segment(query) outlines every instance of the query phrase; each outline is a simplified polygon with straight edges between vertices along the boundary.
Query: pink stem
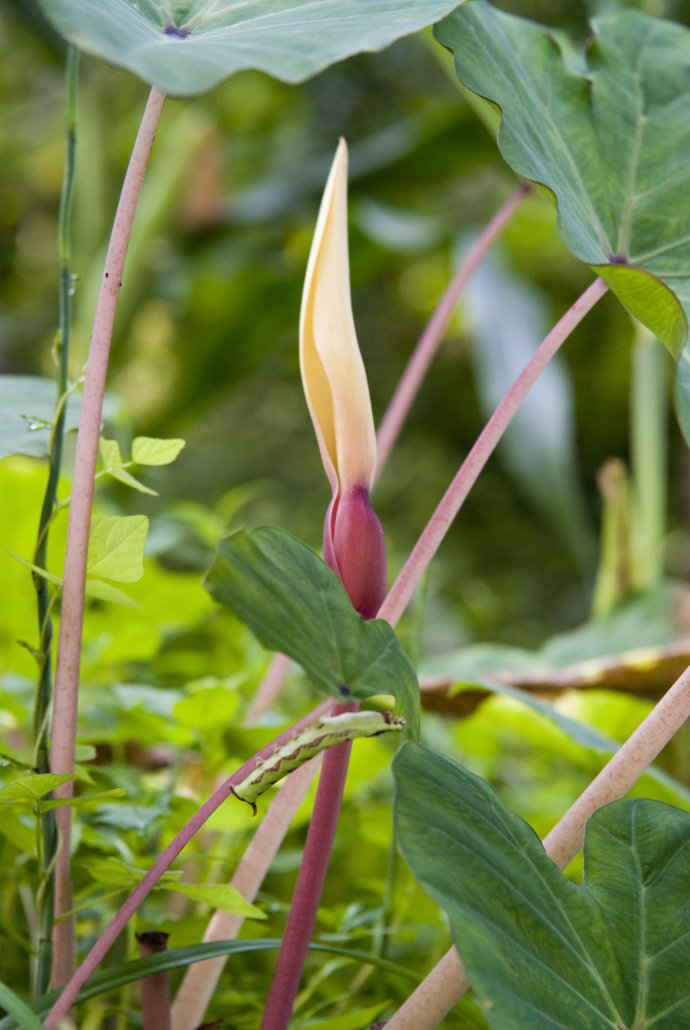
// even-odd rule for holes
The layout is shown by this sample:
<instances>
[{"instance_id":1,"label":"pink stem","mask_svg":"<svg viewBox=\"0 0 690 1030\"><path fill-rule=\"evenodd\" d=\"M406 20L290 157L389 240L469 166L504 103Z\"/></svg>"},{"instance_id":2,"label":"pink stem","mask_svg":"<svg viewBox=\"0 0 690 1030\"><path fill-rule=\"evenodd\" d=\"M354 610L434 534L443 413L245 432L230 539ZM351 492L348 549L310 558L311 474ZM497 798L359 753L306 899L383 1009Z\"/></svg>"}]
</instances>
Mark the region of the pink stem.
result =
<instances>
[{"instance_id":1,"label":"pink stem","mask_svg":"<svg viewBox=\"0 0 690 1030\"><path fill-rule=\"evenodd\" d=\"M377 615L395 625L408 604L417 585L430 563L470 490L522 402L543 369L584 316L604 294L608 287L599 277L588 288L548 334L487 423L430 519Z\"/></svg>"},{"instance_id":2,"label":"pink stem","mask_svg":"<svg viewBox=\"0 0 690 1030\"><path fill-rule=\"evenodd\" d=\"M377 437L378 475L386 463L403 424L440 342L461 292L485 255L532 187L530 183L524 183L503 205L488 223L472 246L447 288L420 338L396 389L378 430Z\"/></svg>"},{"instance_id":3,"label":"pink stem","mask_svg":"<svg viewBox=\"0 0 690 1030\"><path fill-rule=\"evenodd\" d=\"M351 742L345 742L328 749L325 753L312 816L289 912L284 935L261 1023L261 1030L283 1030L288 1026L315 923L329 862L340 810L351 749ZM357 710L356 703L334 707L334 714Z\"/></svg>"},{"instance_id":4,"label":"pink stem","mask_svg":"<svg viewBox=\"0 0 690 1030\"><path fill-rule=\"evenodd\" d=\"M46 1017L45 1024L48 1030L54 1030L72 1007L80 991L112 946L118 936L161 877L197 832L228 797L230 786L238 783L254 769L258 761L269 756L273 750L292 738L299 731L330 711L333 703L329 698L263 748L227 779L199 809L192 818L164 850L125 902L69 981Z\"/></svg>"},{"instance_id":5,"label":"pink stem","mask_svg":"<svg viewBox=\"0 0 690 1030\"><path fill-rule=\"evenodd\" d=\"M78 694L88 543L105 382L115 313L133 220L142 183L166 95L153 86L148 99L125 178L109 244L95 314L85 380L77 444L67 537L51 738L51 772L73 776L77 721ZM65 982L74 967L75 955L74 919L61 917L73 908L70 865L71 805L56 808L54 815L60 838L60 847L55 866L55 913L54 950L55 959L54 982L59 985ZM71 798L73 789L71 780L53 792L55 798Z\"/></svg>"}]
</instances>

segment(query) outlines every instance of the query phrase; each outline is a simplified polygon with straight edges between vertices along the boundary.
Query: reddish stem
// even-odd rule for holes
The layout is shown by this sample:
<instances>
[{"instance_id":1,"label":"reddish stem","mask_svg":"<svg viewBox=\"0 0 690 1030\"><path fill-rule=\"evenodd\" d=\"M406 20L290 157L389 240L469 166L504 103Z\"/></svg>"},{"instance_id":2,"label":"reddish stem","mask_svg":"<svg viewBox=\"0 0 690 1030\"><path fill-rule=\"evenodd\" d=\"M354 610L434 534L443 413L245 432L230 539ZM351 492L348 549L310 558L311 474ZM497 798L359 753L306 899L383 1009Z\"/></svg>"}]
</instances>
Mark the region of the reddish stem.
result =
<instances>
[{"instance_id":1,"label":"reddish stem","mask_svg":"<svg viewBox=\"0 0 690 1030\"><path fill-rule=\"evenodd\" d=\"M546 337L492 415L431 517L377 615L395 625L409 602L413 593L475 482L519 407L541 372L583 317L605 293L609 287L598 277L571 307Z\"/></svg>"},{"instance_id":2,"label":"reddish stem","mask_svg":"<svg viewBox=\"0 0 690 1030\"><path fill-rule=\"evenodd\" d=\"M169 976L167 972L158 972L145 977L141 980L143 1020L143 1030L171 1030L170 991ZM156 931L148 931L137 935L141 958L165 952L167 949L168 934Z\"/></svg>"},{"instance_id":3,"label":"reddish stem","mask_svg":"<svg viewBox=\"0 0 690 1030\"><path fill-rule=\"evenodd\" d=\"M261 1024L261 1030L282 1030L288 1026L313 930L324 884L341 806L352 742L345 742L328 749L325 753L311 820L289 912L285 931ZM351 704L334 707L334 714L356 711L358 705Z\"/></svg>"},{"instance_id":4,"label":"reddish stem","mask_svg":"<svg viewBox=\"0 0 690 1030\"><path fill-rule=\"evenodd\" d=\"M108 360L115 314L127 250L137 202L166 95L153 86L144 112L125 178L108 248L95 314L86 372L76 449L67 538L54 695L54 706L51 737L51 773L73 776L74 768L81 649L88 547L95 474ZM56 808L54 815L60 838L60 847L55 866L54 981L58 986L66 981L74 968L76 939L73 917L62 918L73 909L70 864L71 805ZM71 799L73 788L71 779L53 792L54 798Z\"/></svg>"}]
</instances>

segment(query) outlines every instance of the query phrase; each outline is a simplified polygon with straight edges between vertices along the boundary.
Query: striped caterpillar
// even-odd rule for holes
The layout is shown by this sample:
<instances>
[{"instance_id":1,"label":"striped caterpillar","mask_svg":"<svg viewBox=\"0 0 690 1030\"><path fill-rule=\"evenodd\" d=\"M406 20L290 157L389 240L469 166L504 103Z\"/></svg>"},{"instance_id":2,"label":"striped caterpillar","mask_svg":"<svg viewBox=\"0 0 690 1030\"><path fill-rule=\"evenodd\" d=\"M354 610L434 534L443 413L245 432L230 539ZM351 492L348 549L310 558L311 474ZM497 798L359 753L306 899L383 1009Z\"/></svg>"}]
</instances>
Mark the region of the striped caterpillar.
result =
<instances>
[{"instance_id":1,"label":"striped caterpillar","mask_svg":"<svg viewBox=\"0 0 690 1030\"><path fill-rule=\"evenodd\" d=\"M387 712L359 711L321 718L300 732L259 763L251 773L238 784L229 786L231 793L252 806L254 816L257 812L255 800L273 784L314 756L332 745L362 737L371 737L391 731L401 731L405 725L405 719Z\"/></svg>"}]
</instances>

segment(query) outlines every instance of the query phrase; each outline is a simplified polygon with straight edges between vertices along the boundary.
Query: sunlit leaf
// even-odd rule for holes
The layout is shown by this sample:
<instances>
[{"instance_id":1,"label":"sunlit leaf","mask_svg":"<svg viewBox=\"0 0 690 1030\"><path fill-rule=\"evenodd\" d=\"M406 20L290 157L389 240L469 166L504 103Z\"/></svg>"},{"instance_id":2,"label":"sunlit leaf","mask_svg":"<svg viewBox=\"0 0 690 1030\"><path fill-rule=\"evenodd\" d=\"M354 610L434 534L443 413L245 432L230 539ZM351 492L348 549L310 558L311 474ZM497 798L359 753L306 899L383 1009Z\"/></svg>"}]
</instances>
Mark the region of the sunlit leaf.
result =
<instances>
[{"instance_id":1,"label":"sunlit leaf","mask_svg":"<svg viewBox=\"0 0 690 1030\"><path fill-rule=\"evenodd\" d=\"M458 78L470 89L498 106L503 114L498 138L502 154L516 172L551 189L558 203L558 223L563 240L576 257L594 267L633 315L643 321L677 357L687 336L690 307L690 167L686 159L690 143L690 29L634 10L614 11L595 20L595 36L585 53L586 75L573 71L554 37L535 23L505 14L481 0L474 0L451 14L435 29L438 40L453 51Z\"/></svg>"},{"instance_id":2,"label":"sunlit leaf","mask_svg":"<svg viewBox=\"0 0 690 1030\"><path fill-rule=\"evenodd\" d=\"M690 1021L690 989L685 973L690 956L688 925L690 814L663 803L639 799L615 802L600 809L588 821L585 840L585 871L583 887L570 882L547 855L531 827L503 805L489 784L452 762L419 745L407 743L395 760L397 834L404 855L419 883L448 913L456 945L473 987L482 1000L489 1022L501 1030L553 1030L553 1026L608 1030L625 1027L673 1030Z\"/></svg>"},{"instance_id":3,"label":"sunlit leaf","mask_svg":"<svg viewBox=\"0 0 690 1030\"><path fill-rule=\"evenodd\" d=\"M103 466L109 470L117 470L122 468L123 462L119 446L117 441L107 439L102 436L99 440L99 456Z\"/></svg>"},{"instance_id":4,"label":"sunlit leaf","mask_svg":"<svg viewBox=\"0 0 690 1030\"><path fill-rule=\"evenodd\" d=\"M137 464L149 466L161 466L169 464L175 460L185 446L185 440L177 438L162 439L146 437L136 437L132 444L132 461Z\"/></svg>"},{"instance_id":5,"label":"sunlit leaf","mask_svg":"<svg viewBox=\"0 0 690 1030\"><path fill-rule=\"evenodd\" d=\"M125 592L115 587L110 583L91 577L87 577L85 585L85 595L93 599L103 601L129 608L134 608L143 610L144 606L132 598Z\"/></svg>"},{"instance_id":6,"label":"sunlit leaf","mask_svg":"<svg viewBox=\"0 0 690 1030\"><path fill-rule=\"evenodd\" d=\"M148 526L148 519L144 516L93 516L89 541L87 569L91 575L101 576L120 582L135 582L143 576L143 564L144 548Z\"/></svg>"},{"instance_id":7,"label":"sunlit leaf","mask_svg":"<svg viewBox=\"0 0 690 1030\"><path fill-rule=\"evenodd\" d=\"M41 798L60 785L73 778L69 775L47 774L29 774L10 783L0 789L0 804L13 803L26 803L35 804Z\"/></svg>"},{"instance_id":8,"label":"sunlit leaf","mask_svg":"<svg viewBox=\"0 0 690 1030\"><path fill-rule=\"evenodd\" d=\"M204 91L240 69L257 68L287 82L301 82L334 62L359 52L381 50L399 37L415 32L451 11L459 0L242 0L216 0L186 0L171 5L160 0L39 0L44 11L56 27L72 43L123 67L172 94L189 95Z\"/></svg>"}]
</instances>

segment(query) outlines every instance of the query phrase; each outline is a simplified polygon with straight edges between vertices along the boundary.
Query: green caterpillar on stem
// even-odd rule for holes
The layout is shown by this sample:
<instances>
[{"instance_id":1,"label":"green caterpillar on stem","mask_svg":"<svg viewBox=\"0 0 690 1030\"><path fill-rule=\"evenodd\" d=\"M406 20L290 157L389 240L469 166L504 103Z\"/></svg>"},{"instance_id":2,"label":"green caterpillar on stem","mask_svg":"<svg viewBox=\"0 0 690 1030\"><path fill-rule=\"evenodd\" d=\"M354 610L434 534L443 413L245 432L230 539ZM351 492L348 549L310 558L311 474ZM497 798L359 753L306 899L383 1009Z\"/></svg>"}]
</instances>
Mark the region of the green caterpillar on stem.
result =
<instances>
[{"instance_id":1,"label":"green caterpillar on stem","mask_svg":"<svg viewBox=\"0 0 690 1030\"><path fill-rule=\"evenodd\" d=\"M393 731L401 731L405 725L405 719L389 712L360 711L321 718L297 734L265 759L259 762L253 771L240 783L230 787L231 793L252 806L254 816L256 813L256 799L273 784L320 752L333 745L361 737L370 737Z\"/></svg>"}]
</instances>

